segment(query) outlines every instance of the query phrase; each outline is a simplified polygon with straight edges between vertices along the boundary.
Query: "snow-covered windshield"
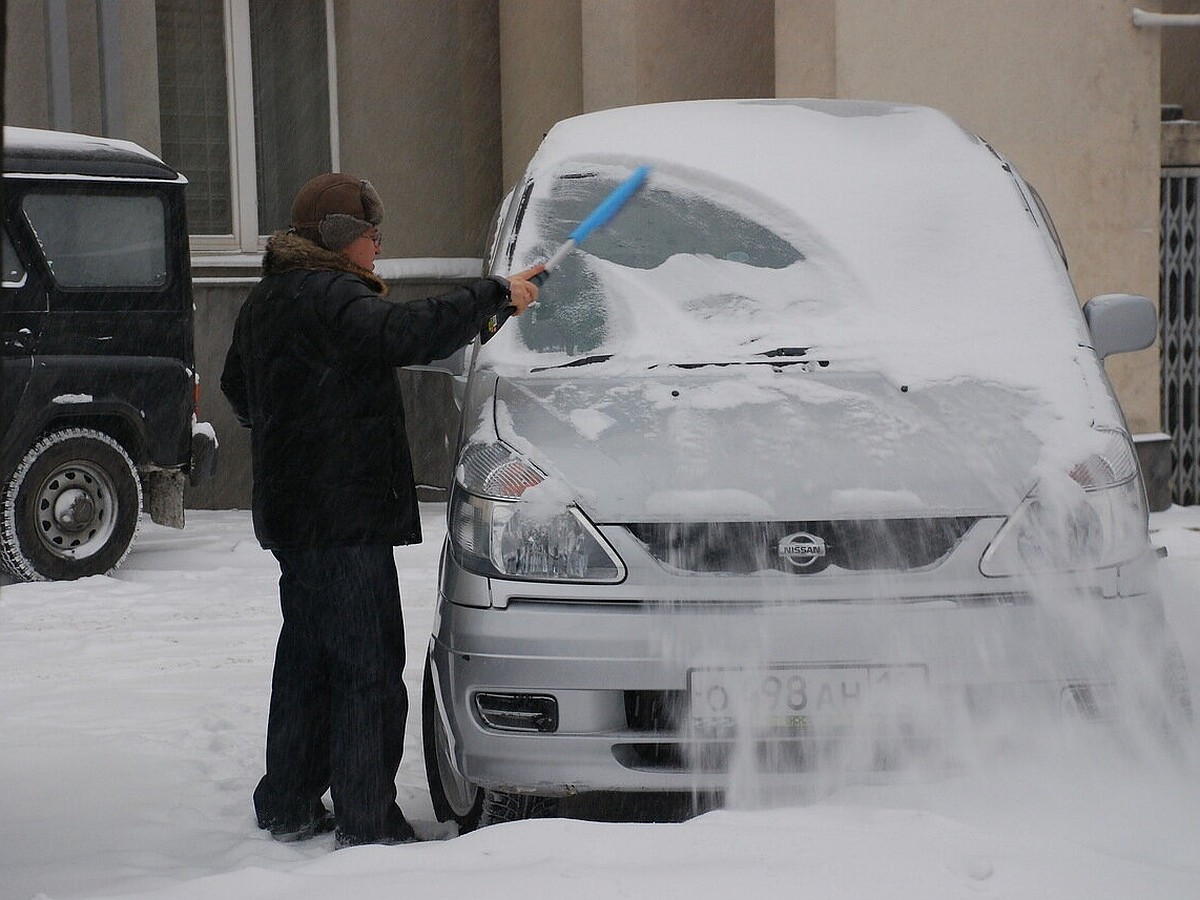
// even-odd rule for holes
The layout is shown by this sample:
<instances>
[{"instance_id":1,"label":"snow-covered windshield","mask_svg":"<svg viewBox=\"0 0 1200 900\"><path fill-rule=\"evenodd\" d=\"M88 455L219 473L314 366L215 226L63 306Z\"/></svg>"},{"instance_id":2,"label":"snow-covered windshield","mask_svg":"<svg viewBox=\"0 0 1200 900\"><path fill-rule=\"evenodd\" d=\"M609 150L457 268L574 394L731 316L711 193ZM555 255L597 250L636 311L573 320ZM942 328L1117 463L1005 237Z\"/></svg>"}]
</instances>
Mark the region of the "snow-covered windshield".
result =
<instances>
[{"instance_id":1,"label":"snow-covered windshield","mask_svg":"<svg viewBox=\"0 0 1200 900\"><path fill-rule=\"evenodd\" d=\"M801 225L767 200L735 187L700 192L689 186L678 168L656 170L654 181L635 196L610 225L593 234L582 249L570 254L544 285L538 306L515 323L519 349L544 356L539 365L555 364L551 357L577 357L597 354L675 362L705 362L749 358L801 340L805 334L803 322L821 308L845 307L833 280L825 276L825 260L810 258L817 241L805 242ZM610 166L578 167L535 183L523 214L514 251L514 269L547 259L582 219L629 174L625 168Z\"/></svg>"}]
</instances>

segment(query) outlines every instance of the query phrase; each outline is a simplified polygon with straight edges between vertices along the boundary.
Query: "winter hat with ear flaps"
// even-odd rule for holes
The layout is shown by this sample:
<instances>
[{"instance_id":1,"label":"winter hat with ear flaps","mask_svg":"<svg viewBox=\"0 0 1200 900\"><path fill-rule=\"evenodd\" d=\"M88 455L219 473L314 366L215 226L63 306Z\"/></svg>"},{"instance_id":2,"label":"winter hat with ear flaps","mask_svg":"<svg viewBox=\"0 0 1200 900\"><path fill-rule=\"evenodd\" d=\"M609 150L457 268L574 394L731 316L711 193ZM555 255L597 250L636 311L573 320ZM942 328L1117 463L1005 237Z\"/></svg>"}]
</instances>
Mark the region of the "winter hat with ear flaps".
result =
<instances>
[{"instance_id":1,"label":"winter hat with ear flaps","mask_svg":"<svg viewBox=\"0 0 1200 900\"><path fill-rule=\"evenodd\" d=\"M328 173L312 179L302 187L295 197L292 208L292 226L299 235L313 241L334 252L341 250L371 228L380 224L383 217L383 204L377 192L369 182L356 176L343 173Z\"/></svg>"}]
</instances>

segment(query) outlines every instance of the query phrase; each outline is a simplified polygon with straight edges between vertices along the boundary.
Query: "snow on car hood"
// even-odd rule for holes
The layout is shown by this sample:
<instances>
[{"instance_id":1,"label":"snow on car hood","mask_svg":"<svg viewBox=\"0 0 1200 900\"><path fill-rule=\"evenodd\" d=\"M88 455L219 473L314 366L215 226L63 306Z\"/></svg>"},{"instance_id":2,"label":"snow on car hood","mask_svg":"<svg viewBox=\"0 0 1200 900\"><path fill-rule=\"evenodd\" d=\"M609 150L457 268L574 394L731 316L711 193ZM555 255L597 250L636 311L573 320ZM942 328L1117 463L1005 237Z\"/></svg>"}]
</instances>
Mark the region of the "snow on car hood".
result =
<instances>
[{"instance_id":1,"label":"snow on car hood","mask_svg":"<svg viewBox=\"0 0 1200 900\"><path fill-rule=\"evenodd\" d=\"M1042 447L1023 422L1034 417L1034 397L1005 387L970 381L906 390L877 375L832 375L807 366L732 366L697 370L670 370L641 377L537 377L497 381L494 410L497 436L568 485L587 514L602 523L643 521L804 520L835 518L1008 514L1032 485L1032 471Z\"/></svg>"}]
</instances>

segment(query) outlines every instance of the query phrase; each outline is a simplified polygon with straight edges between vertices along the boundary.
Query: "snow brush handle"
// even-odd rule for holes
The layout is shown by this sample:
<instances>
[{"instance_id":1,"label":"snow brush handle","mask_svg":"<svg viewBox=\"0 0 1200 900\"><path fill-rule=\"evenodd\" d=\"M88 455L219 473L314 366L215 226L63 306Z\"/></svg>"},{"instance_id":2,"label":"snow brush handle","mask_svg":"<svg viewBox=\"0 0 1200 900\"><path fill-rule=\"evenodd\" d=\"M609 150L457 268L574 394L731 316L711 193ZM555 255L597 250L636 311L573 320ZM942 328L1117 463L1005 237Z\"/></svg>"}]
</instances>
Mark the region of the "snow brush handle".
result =
<instances>
[{"instance_id":1,"label":"snow brush handle","mask_svg":"<svg viewBox=\"0 0 1200 900\"><path fill-rule=\"evenodd\" d=\"M567 256L593 232L610 222L643 185L650 171L649 166L643 165L636 169L581 221L546 263L543 272L531 279L534 284L541 285Z\"/></svg>"},{"instance_id":2,"label":"snow brush handle","mask_svg":"<svg viewBox=\"0 0 1200 900\"><path fill-rule=\"evenodd\" d=\"M650 169L647 165L641 165L631 175L607 196L575 229L569 236L569 240L574 241L576 245L581 244L596 229L608 223L640 188L648 176Z\"/></svg>"},{"instance_id":3,"label":"snow brush handle","mask_svg":"<svg viewBox=\"0 0 1200 900\"><path fill-rule=\"evenodd\" d=\"M543 270L528 280L539 287L547 281L556 267L594 231L609 222L641 188L650 171L650 166L642 165L636 169L581 221L545 264ZM515 307L509 306L490 318L485 326L483 337L484 342L496 333L500 327L515 311Z\"/></svg>"}]
</instances>

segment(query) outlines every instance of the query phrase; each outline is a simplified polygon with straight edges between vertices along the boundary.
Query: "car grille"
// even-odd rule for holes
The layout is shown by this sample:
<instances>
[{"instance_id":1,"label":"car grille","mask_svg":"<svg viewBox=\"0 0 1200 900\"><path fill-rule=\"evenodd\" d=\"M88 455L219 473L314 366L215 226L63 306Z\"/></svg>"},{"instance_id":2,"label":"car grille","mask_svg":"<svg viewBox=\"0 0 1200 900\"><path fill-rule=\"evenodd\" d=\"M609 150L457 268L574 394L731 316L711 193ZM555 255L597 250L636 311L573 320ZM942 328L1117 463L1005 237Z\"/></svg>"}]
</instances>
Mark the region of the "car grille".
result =
<instances>
[{"instance_id":1,"label":"car grille","mask_svg":"<svg viewBox=\"0 0 1200 900\"><path fill-rule=\"evenodd\" d=\"M849 570L905 570L931 566L947 555L977 520L972 517L924 518L774 522L638 523L625 526L658 561L687 572L747 574L774 569L798 575L816 573L832 565Z\"/></svg>"}]
</instances>

